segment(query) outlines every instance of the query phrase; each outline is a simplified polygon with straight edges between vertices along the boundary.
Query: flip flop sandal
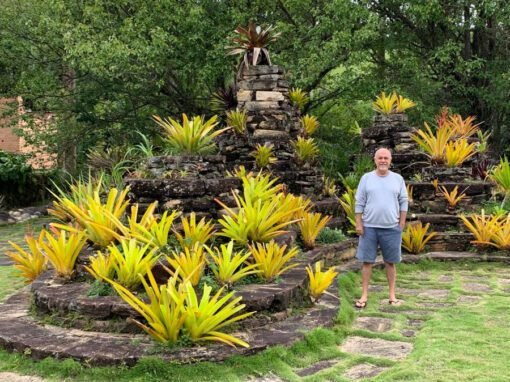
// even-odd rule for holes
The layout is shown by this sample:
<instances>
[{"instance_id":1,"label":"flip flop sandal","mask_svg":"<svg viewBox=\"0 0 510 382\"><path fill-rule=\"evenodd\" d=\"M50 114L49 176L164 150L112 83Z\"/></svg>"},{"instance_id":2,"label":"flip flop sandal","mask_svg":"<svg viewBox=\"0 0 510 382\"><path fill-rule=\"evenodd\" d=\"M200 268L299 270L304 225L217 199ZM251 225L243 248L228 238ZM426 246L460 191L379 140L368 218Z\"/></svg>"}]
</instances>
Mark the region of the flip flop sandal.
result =
<instances>
[{"instance_id":1,"label":"flip flop sandal","mask_svg":"<svg viewBox=\"0 0 510 382\"><path fill-rule=\"evenodd\" d=\"M357 300L355 303L355 308L362 309L363 309L367 306L368 302L368 301Z\"/></svg>"},{"instance_id":2,"label":"flip flop sandal","mask_svg":"<svg viewBox=\"0 0 510 382\"><path fill-rule=\"evenodd\" d=\"M401 305L401 301L397 299L398 300L388 300L388 304L390 305L397 306Z\"/></svg>"}]
</instances>

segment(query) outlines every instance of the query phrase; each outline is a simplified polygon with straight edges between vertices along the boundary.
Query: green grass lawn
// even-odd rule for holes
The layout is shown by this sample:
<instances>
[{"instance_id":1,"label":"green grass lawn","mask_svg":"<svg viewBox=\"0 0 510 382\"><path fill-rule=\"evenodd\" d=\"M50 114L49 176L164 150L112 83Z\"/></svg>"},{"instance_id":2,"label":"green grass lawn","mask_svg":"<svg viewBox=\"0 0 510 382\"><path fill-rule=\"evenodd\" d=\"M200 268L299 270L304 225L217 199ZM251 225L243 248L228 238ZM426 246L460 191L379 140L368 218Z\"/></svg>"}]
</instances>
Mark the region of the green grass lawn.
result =
<instances>
[{"instance_id":1,"label":"green grass lawn","mask_svg":"<svg viewBox=\"0 0 510 382\"><path fill-rule=\"evenodd\" d=\"M344 303L338 314L338 323L331 329L319 328L308 334L304 340L289 348L276 347L251 357L234 357L221 364L205 362L197 364L179 365L156 359L145 359L132 368L122 367L90 367L71 360L59 361L48 359L37 362L18 354L10 354L0 349L0 371L12 371L22 374L35 374L51 381L244 381L253 377L275 375L284 380L293 381L346 381L342 374L350 367L363 362L389 367L386 371L371 380L376 381L510 381L510 363L507 358L510 353L510 294L499 283L494 271L505 266L497 264L466 264L425 262L415 265L400 265L398 286L412 289L430 289L449 288L450 292L447 302L453 303L448 307L432 310L415 338L404 338L399 331L410 316L403 310L396 313L386 313L379 310L379 300L386 298L386 290L371 294L364 316L394 317L394 328L386 333L373 333L352 328L352 322L359 313L354 311L351 303L359 294L359 276L353 273L345 274L340 279L341 297ZM372 337L411 342L415 347L407 358L399 362L344 353L338 347L350 335ZM464 294L475 295L462 289L465 275L485 276L492 292L477 294L483 298L480 302L469 305L456 304L458 297ZM0 298L4 298L23 284L15 276L12 267L0 267ZM332 359L338 361L335 365L312 376L301 378L295 373L301 368L307 367L318 361ZM407 305L415 309L420 300L417 296L404 297ZM373 281L383 284L385 279L383 272L375 271ZM440 283L439 278L446 274L452 275L454 280L451 284Z\"/></svg>"}]
</instances>

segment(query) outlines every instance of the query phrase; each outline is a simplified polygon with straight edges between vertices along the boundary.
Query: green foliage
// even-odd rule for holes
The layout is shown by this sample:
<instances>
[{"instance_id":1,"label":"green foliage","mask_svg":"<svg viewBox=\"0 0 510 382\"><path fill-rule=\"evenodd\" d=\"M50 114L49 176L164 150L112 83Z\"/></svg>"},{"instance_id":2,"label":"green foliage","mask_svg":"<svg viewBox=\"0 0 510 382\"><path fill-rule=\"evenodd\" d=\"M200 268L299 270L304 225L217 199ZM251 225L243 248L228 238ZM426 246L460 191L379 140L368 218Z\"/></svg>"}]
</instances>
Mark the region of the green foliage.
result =
<instances>
[{"instance_id":1,"label":"green foliage","mask_svg":"<svg viewBox=\"0 0 510 382\"><path fill-rule=\"evenodd\" d=\"M242 110L232 110L227 112L227 126L232 127L236 133L240 134L244 134L246 130L247 122L247 116L246 111Z\"/></svg>"},{"instance_id":2,"label":"green foliage","mask_svg":"<svg viewBox=\"0 0 510 382\"><path fill-rule=\"evenodd\" d=\"M316 239L316 242L319 243L324 244L328 244L340 242L346 240L346 236L345 235L342 231L341 229L325 227L319 234Z\"/></svg>"},{"instance_id":3,"label":"green foliage","mask_svg":"<svg viewBox=\"0 0 510 382\"><path fill-rule=\"evenodd\" d=\"M503 207L507 199L510 194L510 164L507 158L501 158L499 164L490 169L488 177L494 182L495 182L500 192L501 192L505 195L501 206Z\"/></svg>"},{"instance_id":4,"label":"green foliage","mask_svg":"<svg viewBox=\"0 0 510 382\"><path fill-rule=\"evenodd\" d=\"M319 154L319 149L314 139L309 137L308 139L298 136L296 141L292 142L295 152L295 156L299 163L306 163L313 162Z\"/></svg>"},{"instance_id":5,"label":"green foliage","mask_svg":"<svg viewBox=\"0 0 510 382\"><path fill-rule=\"evenodd\" d=\"M203 155L213 153L216 147L215 138L229 128L214 130L218 124L217 116L212 117L206 121L203 117L198 116L188 119L187 114L182 114L182 123L171 118L163 119L158 116L152 116L155 122L164 129L165 133L164 140L171 152L179 154L199 154Z\"/></svg>"},{"instance_id":6,"label":"green foliage","mask_svg":"<svg viewBox=\"0 0 510 382\"><path fill-rule=\"evenodd\" d=\"M22 184L26 182L28 176L31 174L32 170L30 166L27 162L26 156L19 154L11 153L1 150L0 151L0 182L8 182L12 184Z\"/></svg>"},{"instance_id":7,"label":"green foliage","mask_svg":"<svg viewBox=\"0 0 510 382\"><path fill-rule=\"evenodd\" d=\"M259 169L263 169L276 162L277 162L277 158L273 154L273 145L269 144L262 145L258 143L255 149L252 153L251 151L251 155L255 160L256 164Z\"/></svg>"},{"instance_id":8,"label":"green foliage","mask_svg":"<svg viewBox=\"0 0 510 382\"><path fill-rule=\"evenodd\" d=\"M309 101L309 97L307 93L300 88L292 88L289 92L289 98L290 102L300 110L303 110L308 103Z\"/></svg>"}]
</instances>

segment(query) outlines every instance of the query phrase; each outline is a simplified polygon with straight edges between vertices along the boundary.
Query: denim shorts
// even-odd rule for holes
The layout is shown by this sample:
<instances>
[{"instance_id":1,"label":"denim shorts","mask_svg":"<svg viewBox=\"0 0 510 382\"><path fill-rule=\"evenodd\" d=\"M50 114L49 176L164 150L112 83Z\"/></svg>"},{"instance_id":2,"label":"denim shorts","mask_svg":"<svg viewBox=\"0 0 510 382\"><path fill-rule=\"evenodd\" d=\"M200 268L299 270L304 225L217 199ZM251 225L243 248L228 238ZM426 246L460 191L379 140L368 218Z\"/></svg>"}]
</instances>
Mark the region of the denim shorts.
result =
<instances>
[{"instance_id":1,"label":"denim shorts","mask_svg":"<svg viewBox=\"0 0 510 382\"><path fill-rule=\"evenodd\" d=\"M392 228L384 228L364 227L364 234L359 237L359 242L356 257L359 261L367 263L374 263L377 255L377 250L379 246L382 251L384 261L390 263L399 263L401 260L401 252L402 232L399 225Z\"/></svg>"}]
</instances>

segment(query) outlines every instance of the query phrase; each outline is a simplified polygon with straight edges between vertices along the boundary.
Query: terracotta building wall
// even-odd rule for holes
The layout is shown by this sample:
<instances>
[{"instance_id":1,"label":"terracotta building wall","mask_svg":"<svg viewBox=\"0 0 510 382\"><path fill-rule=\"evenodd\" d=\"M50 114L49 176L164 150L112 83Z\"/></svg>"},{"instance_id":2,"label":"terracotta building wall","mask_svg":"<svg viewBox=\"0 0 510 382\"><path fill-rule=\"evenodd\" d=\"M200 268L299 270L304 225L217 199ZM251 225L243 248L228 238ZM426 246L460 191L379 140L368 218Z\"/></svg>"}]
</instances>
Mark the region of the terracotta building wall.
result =
<instances>
[{"instance_id":1,"label":"terracotta building wall","mask_svg":"<svg viewBox=\"0 0 510 382\"><path fill-rule=\"evenodd\" d=\"M32 154L28 162L34 169L48 169L56 166L56 159L54 155L46 152L43 146L36 147L27 144L23 138L18 136L14 132L14 128L26 128L26 123L20 118L25 112L21 96L16 99L10 98L0 98L0 150L17 153ZM53 116L50 112L44 114L35 116L34 120L34 124L40 128L51 124L53 120ZM12 108L13 104L17 107L17 111L16 115L2 116L8 108Z\"/></svg>"}]
</instances>

